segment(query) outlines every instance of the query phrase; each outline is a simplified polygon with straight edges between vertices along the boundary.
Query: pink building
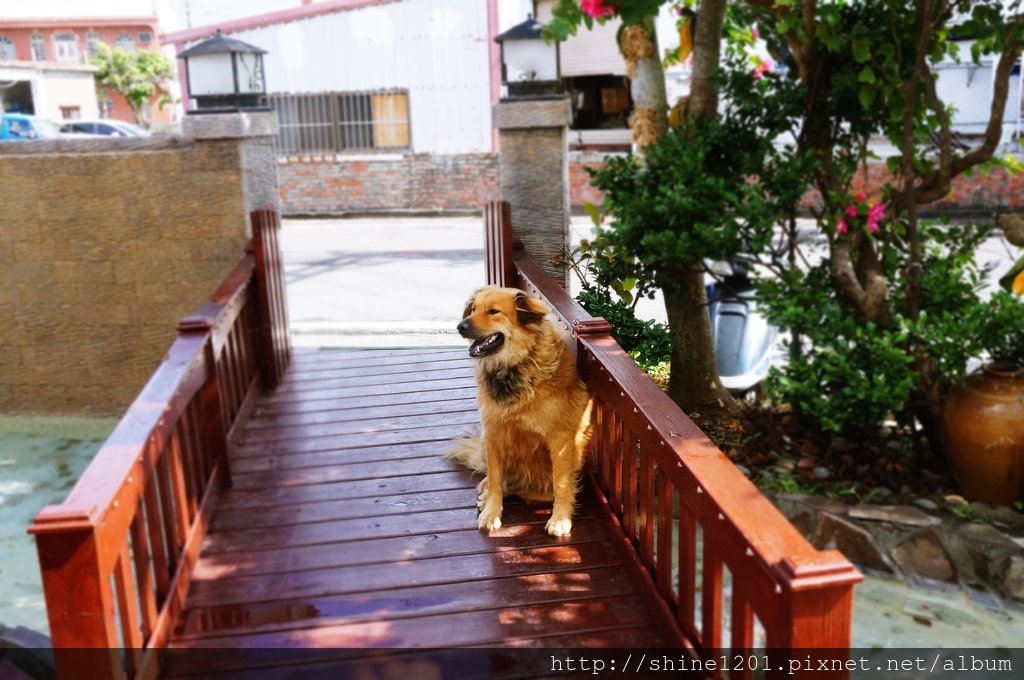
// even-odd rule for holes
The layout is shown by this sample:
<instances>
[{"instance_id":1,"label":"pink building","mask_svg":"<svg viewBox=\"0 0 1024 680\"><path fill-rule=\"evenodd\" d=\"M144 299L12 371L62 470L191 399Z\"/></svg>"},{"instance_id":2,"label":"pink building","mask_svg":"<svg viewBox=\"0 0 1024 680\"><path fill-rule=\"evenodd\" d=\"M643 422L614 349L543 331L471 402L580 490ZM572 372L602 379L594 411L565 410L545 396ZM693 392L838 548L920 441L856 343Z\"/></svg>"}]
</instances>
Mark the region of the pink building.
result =
<instances>
[{"instance_id":1,"label":"pink building","mask_svg":"<svg viewBox=\"0 0 1024 680\"><path fill-rule=\"evenodd\" d=\"M144 17L78 18L0 19L0 67L9 62L23 65L69 66L86 65L95 53L100 42L129 51L158 49L158 22L155 16ZM37 111L31 84L26 81L9 87L1 93L6 109L45 115L43 111ZM110 100L104 113L111 118L134 122L130 107L118 93L110 93ZM61 117L68 120L79 117L93 107L69 103L59 107ZM169 122L173 117L173 109L169 106L160 111L154 102L149 120L156 123Z\"/></svg>"}]
</instances>

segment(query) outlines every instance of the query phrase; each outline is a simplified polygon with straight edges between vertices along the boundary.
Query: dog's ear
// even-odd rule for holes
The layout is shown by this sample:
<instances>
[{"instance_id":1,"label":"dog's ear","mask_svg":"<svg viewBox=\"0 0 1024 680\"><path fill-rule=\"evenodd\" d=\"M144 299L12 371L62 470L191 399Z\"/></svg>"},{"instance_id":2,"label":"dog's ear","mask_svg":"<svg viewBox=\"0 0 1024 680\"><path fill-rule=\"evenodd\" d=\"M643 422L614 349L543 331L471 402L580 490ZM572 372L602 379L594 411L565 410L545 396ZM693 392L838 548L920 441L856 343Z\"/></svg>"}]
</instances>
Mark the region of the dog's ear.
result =
<instances>
[{"instance_id":1,"label":"dog's ear","mask_svg":"<svg viewBox=\"0 0 1024 680\"><path fill-rule=\"evenodd\" d=\"M519 324L523 326L540 323L547 314L551 311L547 305L539 299L521 292L515 297L517 317Z\"/></svg>"},{"instance_id":2,"label":"dog's ear","mask_svg":"<svg viewBox=\"0 0 1024 680\"><path fill-rule=\"evenodd\" d=\"M467 302L462 315L462 319L469 317L472 312L473 307L475 298L470 298Z\"/></svg>"}]
</instances>

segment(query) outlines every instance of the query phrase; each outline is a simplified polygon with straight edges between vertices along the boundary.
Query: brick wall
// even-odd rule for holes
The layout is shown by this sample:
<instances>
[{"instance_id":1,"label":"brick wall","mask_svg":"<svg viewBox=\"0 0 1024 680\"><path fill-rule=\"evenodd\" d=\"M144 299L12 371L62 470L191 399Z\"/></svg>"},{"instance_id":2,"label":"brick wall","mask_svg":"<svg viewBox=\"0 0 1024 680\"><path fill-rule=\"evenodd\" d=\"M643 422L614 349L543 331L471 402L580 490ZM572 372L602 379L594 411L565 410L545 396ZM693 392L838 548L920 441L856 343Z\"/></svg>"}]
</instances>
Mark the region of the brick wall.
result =
<instances>
[{"instance_id":1,"label":"brick wall","mask_svg":"<svg viewBox=\"0 0 1024 680\"><path fill-rule=\"evenodd\" d=\"M972 177L960 176L953 180L951 190L947 197L928 206L931 212L962 213L990 213L999 211L1024 209L1024 175L1013 176L999 167L987 173L975 172ZM569 165L570 199L572 207L578 209L586 202L601 204L602 193L590 185L590 178L585 169L600 167L606 154L591 152L575 152L570 155ZM868 166L868 192L878 195L882 186L893 179L883 163L873 163ZM806 208L820 205L820 195L815 189L806 193L803 202ZM858 173L853 186L854 192L865 187L863 176Z\"/></svg>"},{"instance_id":2,"label":"brick wall","mask_svg":"<svg viewBox=\"0 0 1024 680\"><path fill-rule=\"evenodd\" d=\"M389 155L379 157L332 157L325 159L280 161L278 167L279 189L283 214L302 215L417 211L478 211L485 202L498 198L498 160L495 154L483 153L450 156L426 154Z\"/></svg>"},{"instance_id":3,"label":"brick wall","mask_svg":"<svg viewBox=\"0 0 1024 680\"><path fill-rule=\"evenodd\" d=\"M195 311L243 255L246 242L247 208L243 194L240 143L230 140L192 143L186 140L153 138L142 140L63 140L0 145L0 203L3 207L0 232L0 349L0 412L17 414L118 415L127 407L158 365L174 338L178 319Z\"/></svg>"}]
</instances>

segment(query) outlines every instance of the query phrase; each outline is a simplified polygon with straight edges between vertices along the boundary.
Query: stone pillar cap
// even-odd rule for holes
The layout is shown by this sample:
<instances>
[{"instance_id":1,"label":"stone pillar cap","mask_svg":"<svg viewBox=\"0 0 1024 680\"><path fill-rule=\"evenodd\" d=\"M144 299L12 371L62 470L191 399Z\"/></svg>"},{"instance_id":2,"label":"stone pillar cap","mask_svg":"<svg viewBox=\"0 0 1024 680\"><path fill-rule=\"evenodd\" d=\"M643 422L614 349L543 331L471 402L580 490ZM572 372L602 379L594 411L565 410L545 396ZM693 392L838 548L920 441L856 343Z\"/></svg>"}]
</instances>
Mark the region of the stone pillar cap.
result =
<instances>
[{"instance_id":1,"label":"stone pillar cap","mask_svg":"<svg viewBox=\"0 0 1024 680\"><path fill-rule=\"evenodd\" d=\"M278 125L273 111L243 111L219 113L194 113L186 115L182 122L182 135L199 140L210 139L272 137L277 135Z\"/></svg>"}]
</instances>

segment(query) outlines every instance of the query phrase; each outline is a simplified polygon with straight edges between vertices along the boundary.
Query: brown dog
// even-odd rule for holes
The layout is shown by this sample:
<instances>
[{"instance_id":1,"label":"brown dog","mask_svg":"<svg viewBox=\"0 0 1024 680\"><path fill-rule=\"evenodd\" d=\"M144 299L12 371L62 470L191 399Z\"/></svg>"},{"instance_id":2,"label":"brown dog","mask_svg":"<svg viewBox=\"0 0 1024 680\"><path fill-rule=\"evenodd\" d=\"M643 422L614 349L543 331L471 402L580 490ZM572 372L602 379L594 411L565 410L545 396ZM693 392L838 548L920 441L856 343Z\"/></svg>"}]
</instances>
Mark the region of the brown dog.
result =
<instances>
[{"instance_id":1,"label":"brown dog","mask_svg":"<svg viewBox=\"0 0 1024 680\"><path fill-rule=\"evenodd\" d=\"M447 456L486 475L478 486L479 528L486 530L500 528L504 496L514 494L527 501L553 502L553 512L545 528L551 536L570 534L580 471L588 439L591 402L586 388L576 372L574 358L546 315L551 311L542 301L517 289L486 287L477 291L468 303L457 329L463 337L474 340L468 352L474 358L482 432L479 437L459 441Z\"/></svg>"}]
</instances>

